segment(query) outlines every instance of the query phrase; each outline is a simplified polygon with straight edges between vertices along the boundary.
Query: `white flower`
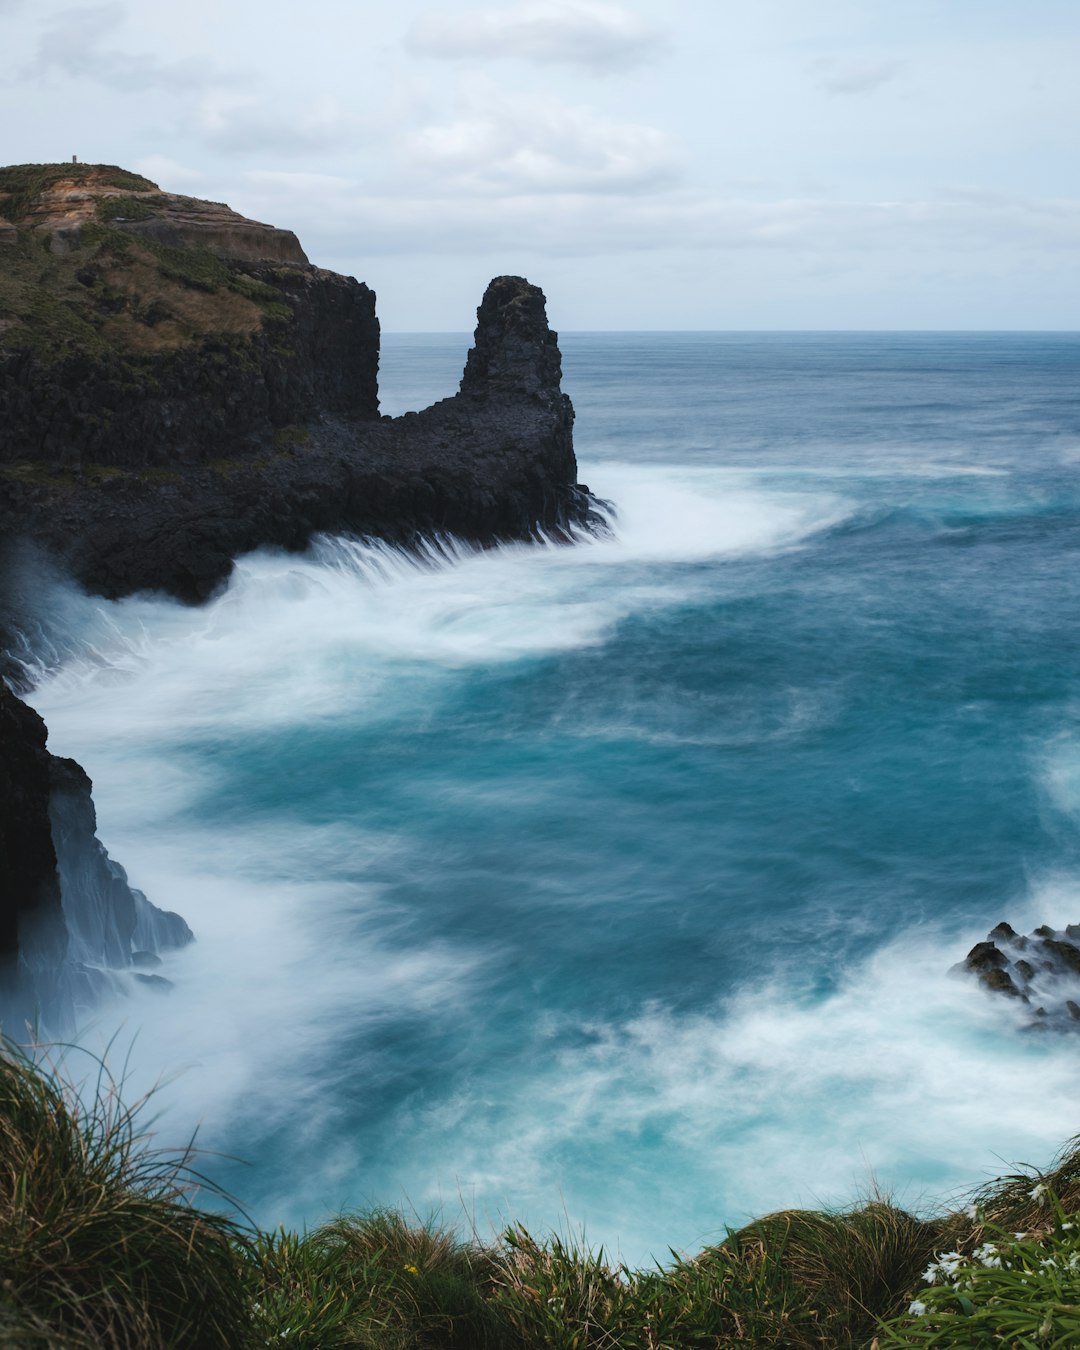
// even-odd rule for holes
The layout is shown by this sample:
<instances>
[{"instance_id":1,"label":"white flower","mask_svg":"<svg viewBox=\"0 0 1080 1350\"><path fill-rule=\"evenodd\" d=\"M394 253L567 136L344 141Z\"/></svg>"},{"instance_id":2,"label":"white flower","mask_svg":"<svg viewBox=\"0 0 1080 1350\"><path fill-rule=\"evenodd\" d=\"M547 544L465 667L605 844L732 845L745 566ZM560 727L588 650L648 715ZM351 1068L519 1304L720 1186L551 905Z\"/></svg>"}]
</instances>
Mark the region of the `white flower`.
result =
<instances>
[{"instance_id":1,"label":"white flower","mask_svg":"<svg viewBox=\"0 0 1080 1350\"><path fill-rule=\"evenodd\" d=\"M957 1271L965 1259L956 1251L946 1252L939 1255L936 1262L930 1264L923 1276L924 1282L931 1284L936 1283L941 1278L952 1280L955 1276Z\"/></svg>"},{"instance_id":2,"label":"white flower","mask_svg":"<svg viewBox=\"0 0 1080 1350\"><path fill-rule=\"evenodd\" d=\"M1041 1205L1046 1203L1046 1197L1049 1192L1049 1188L1044 1182L1038 1182L1029 1193L1029 1198Z\"/></svg>"},{"instance_id":3,"label":"white flower","mask_svg":"<svg viewBox=\"0 0 1080 1350\"><path fill-rule=\"evenodd\" d=\"M1061 1229L1064 1231L1069 1231L1074 1228L1074 1224L1071 1222L1063 1222L1061 1225Z\"/></svg>"},{"instance_id":4,"label":"white flower","mask_svg":"<svg viewBox=\"0 0 1080 1350\"><path fill-rule=\"evenodd\" d=\"M974 1220L978 1218L978 1207L973 1201L965 1208L964 1212L967 1217Z\"/></svg>"},{"instance_id":5,"label":"white flower","mask_svg":"<svg viewBox=\"0 0 1080 1350\"><path fill-rule=\"evenodd\" d=\"M984 1266L990 1268L1001 1268L1002 1260L995 1247L992 1243L986 1242L974 1251L973 1256Z\"/></svg>"},{"instance_id":6,"label":"white flower","mask_svg":"<svg viewBox=\"0 0 1080 1350\"><path fill-rule=\"evenodd\" d=\"M919 1300L914 1300L909 1304L908 1313L915 1316L921 1316L925 1314L927 1310L926 1304Z\"/></svg>"}]
</instances>

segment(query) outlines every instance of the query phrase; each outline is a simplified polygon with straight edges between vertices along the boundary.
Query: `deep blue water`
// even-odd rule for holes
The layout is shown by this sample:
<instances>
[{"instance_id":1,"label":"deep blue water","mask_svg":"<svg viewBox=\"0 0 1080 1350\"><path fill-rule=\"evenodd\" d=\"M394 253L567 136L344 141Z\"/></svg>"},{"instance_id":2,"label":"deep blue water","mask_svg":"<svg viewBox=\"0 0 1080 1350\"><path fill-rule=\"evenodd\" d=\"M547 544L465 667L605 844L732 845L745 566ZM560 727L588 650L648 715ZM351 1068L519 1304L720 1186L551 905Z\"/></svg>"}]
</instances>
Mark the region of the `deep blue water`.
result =
<instances>
[{"instance_id":1,"label":"deep blue water","mask_svg":"<svg viewBox=\"0 0 1080 1350\"><path fill-rule=\"evenodd\" d=\"M1080 1043L1021 1033L1010 1012L946 972L995 923L1080 922L1080 334L700 334L565 334L563 384L575 402L581 478L618 508L615 540L416 560L328 540L306 557L246 559L224 598L194 613L155 599L62 604L78 652L36 691L57 751L82 758L95 780L102 838L153 900L186 914L200 942L171 963L174 994L105 1013L87 1039L137 1030L136 1077L183 1070L161 1097L177 1130L201 1119L204 1144L247 1160L210 1166L263 1222L315 1222L342 1206L400 1202L487 1227L509 1220L576 1229L635 1260L696 1244L770 1206L847 1200L872 1179L917 1204L1021 1161L1043 1162L1080 1124ZM383 411L418 407L454 389L468 344L464 336L387 336L383 347Z\"/></svg>"}]
</instances>

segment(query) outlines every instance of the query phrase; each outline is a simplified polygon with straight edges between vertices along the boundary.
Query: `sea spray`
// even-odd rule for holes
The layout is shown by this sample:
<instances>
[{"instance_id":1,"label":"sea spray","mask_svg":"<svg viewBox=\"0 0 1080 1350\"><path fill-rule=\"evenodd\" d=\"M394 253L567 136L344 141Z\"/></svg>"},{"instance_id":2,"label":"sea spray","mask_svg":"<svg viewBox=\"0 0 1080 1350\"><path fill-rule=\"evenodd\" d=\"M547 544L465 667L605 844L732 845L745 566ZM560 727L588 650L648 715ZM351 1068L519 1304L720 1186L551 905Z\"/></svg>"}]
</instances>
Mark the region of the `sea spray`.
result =
<instances>
[{"instance_id":1,"label":"sea spray","mask_svg":"<svg viewBox=\"0 0 1080 1350\"><path fill-rule=\"evenodd\" d=\"M1052 1152L1071 1131L1079 1088L1073 1044L1023 1035L1008 1012L946 973L991 922L1068 922L1080 868L1066 736L1080 689L1070 573L1080 502L1058 452L1066 432L1057 366L1018 340L1027 393L1004 427L1016 391L976 346L839 342L656 341L649 346L607 338L568 344L585 481L619 506L615 540L473 552L444 540L417 557L357 541L321 539L308 555L245 558L226 593L197 611L147 596L109 605L65 593L49 666L35 692L58 753L75 754L94 775L102 837L143 891L190 921L198 942L165 960L169 1000L126 999L87 1033L101 1043L122 1023L142 1082L172 1073L166 1122L251 1165L213 1164L263 1222L314 1222L337 1207L402 1202L547 1228L566 1218L633 1260L701 1241L771 1205L846 1199L873 1177L911 1203ZM950 370L963 358L982 381L975 399L966 373L949 406Z\"/></svg>"}]
</instances>

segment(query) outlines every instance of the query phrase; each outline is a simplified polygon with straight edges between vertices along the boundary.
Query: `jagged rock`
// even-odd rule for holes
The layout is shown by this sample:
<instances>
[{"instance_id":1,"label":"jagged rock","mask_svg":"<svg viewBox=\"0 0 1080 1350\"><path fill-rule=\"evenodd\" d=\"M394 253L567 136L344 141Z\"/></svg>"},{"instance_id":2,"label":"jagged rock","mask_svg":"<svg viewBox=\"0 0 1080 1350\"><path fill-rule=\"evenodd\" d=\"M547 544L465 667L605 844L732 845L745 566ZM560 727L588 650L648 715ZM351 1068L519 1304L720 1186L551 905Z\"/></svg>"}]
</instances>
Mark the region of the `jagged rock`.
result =
<instances>
[{"instance_id":1,"label":"jagged rock","mask_svg":"<svg viewBox=\"0 0 1080 1350\"><path fill-rule=\"evenodd\" d=\"M980 982L987 988L994 992L1000 992L1013 997L1020 997L1020 991L1015 984L1011 976L1003 969L984 970L980 977Z\"/></svg>"},{"instance_id":2,"label":"jagged rock","mask_svg":"<svg viewBox=\"0 0 1080 1350\"><path fill-rule=\"evenodd\" d=\"M965 964L970 970L983 971L1002 967L1007 963L1007 959L993 941L986 941L975 946L967 956Z\"/></svg>"},{"instance_id":3,"label":"jagged rock","mask_svg":"<svg viewBox=\"0 0 1080 1350\"><path fill-rule=\"evenodd\" d=\"M8 1014L25 1003L18 996L35 974L58 969L66 951L56 858L47 811L51 792L50 770L52 759L46 748L46 729L43 720L0 682L0 994L9 990Z\"/></svg>"},{"instance_id":4,"label":"jagged rock","mask_svg":"<svg viewBox=\"0 0 1080 1350\"><path fill-rule=\"evenodd\" d=\"M181 916L159 910L127 882L126 872L110 858L98 839L89 777L74 761L53 756L47 751L45 726L40 717L0 682L0 1023L8 1034L19 1034L26 1022L39 1022L53 1034L65 1034L107 991L122 991L123 985L112 973L130 970L137 950L144 964L161 963L155 952L181 946L193 938Z\"/></svg>"},{"instance_id":5,"label":"jagged rock","mask_svg":"<svg viewBox=\"0 0 1080 1350\"><path fill-rule=\"evenodd\" d=\"M1080 1030L1080 925L1069 924L1061 933L1047 925L1041 925L1028 936L1019 935L1005 922L991 930L987 940L976 944L955 971L976 975L984 988L1032 1007L1027 1025L1031 1029Z\"/></svg>"}]
</instances>

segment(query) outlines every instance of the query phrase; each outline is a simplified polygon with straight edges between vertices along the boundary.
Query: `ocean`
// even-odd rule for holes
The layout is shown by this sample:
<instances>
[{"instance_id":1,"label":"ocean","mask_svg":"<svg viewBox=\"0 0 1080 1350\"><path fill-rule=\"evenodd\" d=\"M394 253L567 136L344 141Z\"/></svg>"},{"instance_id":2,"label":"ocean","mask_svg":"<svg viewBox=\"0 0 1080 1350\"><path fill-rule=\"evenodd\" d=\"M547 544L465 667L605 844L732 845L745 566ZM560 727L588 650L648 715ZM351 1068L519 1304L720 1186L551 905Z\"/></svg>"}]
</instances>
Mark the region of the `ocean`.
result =
<instances>
[{"instance_id":1,"label":"ocean","mask_svg":"<svg viewBox=\"0 0 1080 1350\"><path fill-rule=\"evenodd\" d=\"M53 585L40 641L46 668L31 700L47 718L53 752L77 757L94 779L101 840L154 902L187 918L198 942L166 960L171 994L140 993L101 1010L79 1038L152 1098L157 1143L180 1144L197 1128L203 1168L261 1224L313 1225L343 1209L390 1205L489 1235L510 1222L580 1237L635 1265L697 1248L774 1207L851 1203L877 1190L926 1211L1021 1163L1044 1164L1080 1126L1080 1038L1028 1032L1014 1009L949 971L1002 918L1021 931L1080 918L1080 334L619 333L563 335L564 387L574 400L580 478L616 508L612 537L477 552L446 539L411 557L373 543L323 537L303 556L263 553L241 559L227 591L201 610L146 595L111 604ZM470 339L463 335L386 335L381 377L384 412L420 407L455 390Z\"/></svg>"}]
</instances>

